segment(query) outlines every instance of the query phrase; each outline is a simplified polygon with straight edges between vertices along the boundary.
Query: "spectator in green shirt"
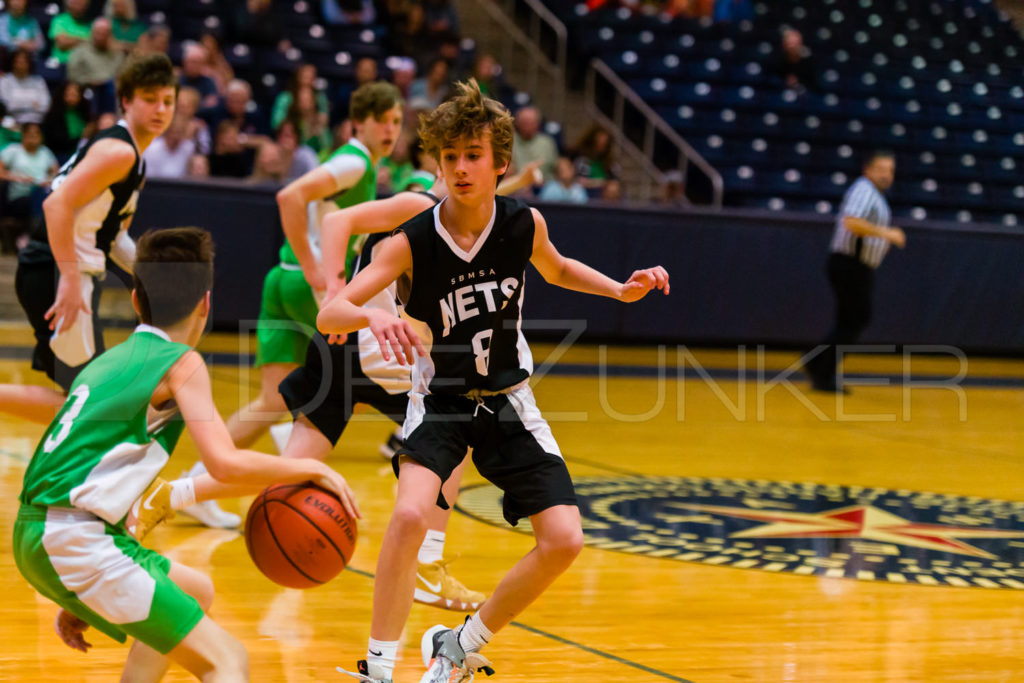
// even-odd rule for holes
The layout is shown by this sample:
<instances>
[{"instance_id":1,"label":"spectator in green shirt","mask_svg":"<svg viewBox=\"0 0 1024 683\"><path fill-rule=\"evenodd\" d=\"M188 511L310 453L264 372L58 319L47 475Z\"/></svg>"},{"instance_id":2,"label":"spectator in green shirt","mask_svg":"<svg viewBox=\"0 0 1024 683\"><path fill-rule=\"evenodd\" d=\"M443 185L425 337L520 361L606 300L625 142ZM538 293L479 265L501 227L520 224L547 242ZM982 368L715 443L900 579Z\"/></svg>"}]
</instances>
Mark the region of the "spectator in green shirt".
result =
<instances>
[{"instance_id":1,"label":"spectator in green shirt","mask_svg":"<svg viewBox=\"0 0 1024 683\"><path fill-rule=\"evenodd\" d=\"M34 54L42 50L44 43L41 29L36 19L27 12L28 0L8 0L6 12L0 14L0 49L5 49L10 52L22 49Z\"/></svg>"},{"instance_id":2,"label":"spectator in green shirt","mask_svg":"<svg viewBox=\"0 0 1024 683\"><path fill-rule=\"evenodd\" d=\"M147 30L147 25L138 19L136 5L134 0L107 0L104 10L104 16L111 20L113 37L124 51L129 51Z\"/></svg>"},{"instance_id":3,"label":"spectator in green shirt","mask_svg":"<svg viewBox=\"0 0 1024 683\"><path fill-rule=\"evenodd\" d=\"M54 18L49 30L49 36L54 45L51 56L57 59L59 63L66 64L72 49L78 45L88 40L90 36L91 25L87 18L88 0L65 0L65 11Z\"/></svg>"}]
</instances>

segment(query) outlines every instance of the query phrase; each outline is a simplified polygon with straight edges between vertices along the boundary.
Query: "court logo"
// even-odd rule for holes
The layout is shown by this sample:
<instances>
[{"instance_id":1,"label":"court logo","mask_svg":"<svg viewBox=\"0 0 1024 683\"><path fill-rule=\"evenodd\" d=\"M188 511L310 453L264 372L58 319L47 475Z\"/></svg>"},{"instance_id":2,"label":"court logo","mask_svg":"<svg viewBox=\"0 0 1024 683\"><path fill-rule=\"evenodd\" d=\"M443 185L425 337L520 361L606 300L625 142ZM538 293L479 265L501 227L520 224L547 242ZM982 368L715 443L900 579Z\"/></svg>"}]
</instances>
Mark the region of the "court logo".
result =
<instances>
[{"instance_id":1,"label":"court logo","mask_svg":"<svg viewBox=\"0 0 1024 683\"><path fill-rule=\"evenodd\" d=\"M821 485L809 483L673 477L620 477L575 479L587 546L660 558L763 571L910 584L1024 589L1024 503L902 490ZM502 517L501 492L488 484L462 489L456 509L482 521L511 529ZM530 533L529 521L523 520L515 530Z\"/></svg>"}]
</instances>

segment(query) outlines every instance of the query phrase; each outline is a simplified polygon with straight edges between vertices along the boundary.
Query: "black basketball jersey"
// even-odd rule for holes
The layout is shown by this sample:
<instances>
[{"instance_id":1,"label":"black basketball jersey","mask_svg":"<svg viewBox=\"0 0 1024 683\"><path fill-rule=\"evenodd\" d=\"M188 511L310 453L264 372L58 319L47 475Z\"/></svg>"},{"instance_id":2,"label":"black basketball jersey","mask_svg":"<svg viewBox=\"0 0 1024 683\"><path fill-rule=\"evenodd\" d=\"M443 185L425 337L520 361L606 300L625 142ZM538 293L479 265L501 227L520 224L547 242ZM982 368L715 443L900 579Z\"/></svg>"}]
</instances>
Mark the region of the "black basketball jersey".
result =
<instances>
[{"instance_id":1,"label":"black basketball jersey","mask_svg":"<svg viewBox=\"0 0 1024 683\"><path fill-rule=\"evenodd\" d=\"M50 190L54 191L61 185L70 173L86 156L91 148L97 141L108 138L119 139L133 146L136 158L131 170L125 179L110 186L91 202L77 211L74 218L75 253L86 272L101 273L106 270L106 258L125 221L133 215L136 209L138 195L146 177L144 163L124 120L115 125L98 132L61 167L50 185ZM26 249L31 250L27 257L45 258L48 254L52 260L45 227L32 234L32 240Z\"/></svg>"},{"instance_id":2,"label":"black basketball jersey","mask_svg":"<svg viewBox=\"0 0 1024 683\"><path fill-rule=\"evenodd\" d=\"M411 289L403 313L424 342L429 357L417 358L413 370L413 391L418 393L463 394L473 390L500 391L528 379L533 368L532 357L520 329L526 265L531 257L535 227L531 209L522 201L498 196L496 200L492 219L469 252L463 251L440 223L440 204L420 214L398 228L407 235L411 248L413 264Z\"/></svg>"},{"instance_id":3,"label":"black basketball jersey","mask_svg":"<svg viewBox=\"0 0 1024 683\"><path fill-rule=\"evenodd\" d=\"M354 278L356 274L365 268L372 261L374 249L377 245L393 234L388 232L369 234L354 264L352 276ZM435 207L441 200L431 192L402 191L422 196L433 200Z\"/></svg>"}]
</instances>

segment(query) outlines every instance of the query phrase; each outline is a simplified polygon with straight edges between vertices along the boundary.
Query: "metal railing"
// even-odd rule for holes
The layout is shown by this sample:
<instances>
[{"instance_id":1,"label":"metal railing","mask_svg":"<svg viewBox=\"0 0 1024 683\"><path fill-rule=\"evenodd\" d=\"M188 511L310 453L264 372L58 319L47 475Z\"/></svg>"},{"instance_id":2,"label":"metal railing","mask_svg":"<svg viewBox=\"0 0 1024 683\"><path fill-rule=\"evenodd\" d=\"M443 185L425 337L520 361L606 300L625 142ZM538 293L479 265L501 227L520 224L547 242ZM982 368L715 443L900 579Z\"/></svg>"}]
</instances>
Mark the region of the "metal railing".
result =
<instances>
[{"instance_id":1,"label":"metal railing","mask_svg":"<svg viewBox=\"0 0 1024 683\"><path fill-rule=\"evenodd\" d=\"M525 66L525 90L535 97L541 89L541 73L547 77L547 84L551 97L551 105L545 107L545 116L562 122L565 112L565 98L567 34L564 25L537 1L524 0L531 9L532 13L528 23L530 34L525 33L514 20L515 0L472 0L488 17L500 33L511 38L512 42L505 41L500 58L502 65L514 64ZM540 40L543 25L556 35L556 53L554 60L544 53ZM520 48L521 52L511 53L510 45Z\"/></svg>"},{"instance_id":2,"label":"metal railing","mask_svg":"<svg viewBox=\"0 0 1024 683\"><path fill-rule=\"evenodd\" d=\"M691 164L699 169L709 181L711 188L711 206L716 209L722 208L724 187L721 175L647 104L602 60L595 58L589 64L586 76L585 89L588 113L610 129L621 147L640 163L647 174L643 190L646 195L643 199L651 199L653 195L650 181L654 180L663 185L667 180L666 174L655 164L655 144L658 137L675 147L678 152L676 167L680 174L683 189L689 188L688 178ZM643 119L641 140L639 144L626 133L627 104ZM614 92L611 101L611 113L604 111L598 92L598 78L612 87Z\"/></svg>"},{"instance_id":3,"label":"metal railing","mask_svg":"<svg viewBox=\"0 0 1024 683\"><path fill-rule=\"evenodd\" d=\"M564 114L567 76L568 33L565 24L539 0L497 0L509 18L515 21L518 1L526 11L526 33L536 46L543 52L560 75L554 84L552 110L558 112L560 117ZM553 37L553 43L546 40L544 33L546 29ZM545 52L545 45L551 45L553 54Z\"/></svg>"}]
</instances>

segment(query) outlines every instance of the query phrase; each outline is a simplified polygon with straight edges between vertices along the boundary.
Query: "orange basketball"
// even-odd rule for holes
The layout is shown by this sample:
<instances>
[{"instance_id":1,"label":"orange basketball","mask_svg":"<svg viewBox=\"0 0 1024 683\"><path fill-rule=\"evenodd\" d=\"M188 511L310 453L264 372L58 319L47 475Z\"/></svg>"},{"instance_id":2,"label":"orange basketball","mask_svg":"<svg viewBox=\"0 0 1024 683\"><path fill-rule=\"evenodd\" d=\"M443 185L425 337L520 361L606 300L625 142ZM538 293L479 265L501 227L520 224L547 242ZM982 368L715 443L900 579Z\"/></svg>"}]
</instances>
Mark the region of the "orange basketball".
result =
<instances>
[{"instance_id":1,"label":"orange basketball","mask_svg":"<svg viewBox=\"0 0 1024 683\"><path fill-rule=\"evenodd\" d=\"M272 485L258 495L250 508L246 520L245 535L248 552L259 570L275 583L292 588L310 588L326 583L342 571L352 556L357 538L356 522L348 515L336 495L309 482Z\"/></svg>"}]
</instances>

